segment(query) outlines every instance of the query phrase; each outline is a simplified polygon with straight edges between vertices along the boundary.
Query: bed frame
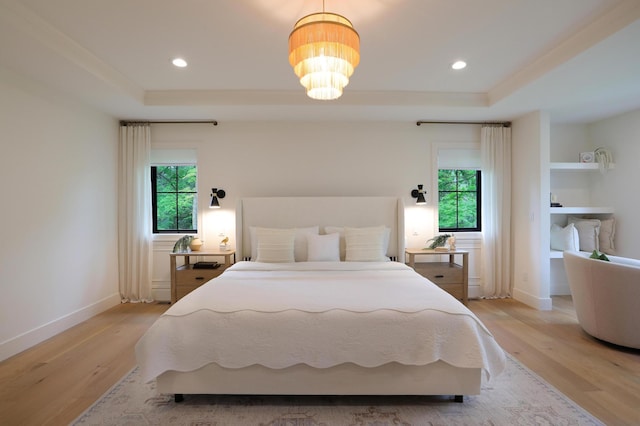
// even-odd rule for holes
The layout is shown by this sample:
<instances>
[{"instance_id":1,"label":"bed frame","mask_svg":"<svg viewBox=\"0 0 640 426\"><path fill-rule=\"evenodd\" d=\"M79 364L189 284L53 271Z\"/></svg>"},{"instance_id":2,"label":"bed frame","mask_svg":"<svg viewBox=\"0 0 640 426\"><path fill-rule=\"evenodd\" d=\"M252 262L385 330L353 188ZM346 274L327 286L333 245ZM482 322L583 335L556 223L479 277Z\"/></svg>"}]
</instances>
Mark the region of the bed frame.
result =
<instances>
[{"instance_id":1,"label":"bed frame","mask_svg":"<svg viewBox=\"0 0 640 426\"><path fill-rule=\"evenodd\" d=\"M182 401L182 394L254 394L277 395L454 395L456 401L462 402L464 395L480 394L482 368L458 368L444 362L439 361L425 366L409 366L393 363L373 368L360 367L354 364L344 364L325 369L318 369L302 364L278 370L256 365L238 369L226 369L213 363L191 372L168 371L157 377L157 388L160 393L175 394L176 401ZM324 226L346 226L359 227L385 225L391 229L388 257L404 263L404 206L402 200L394 197L277 197L273 198L249 198L240 200L236 210L236 251L241 259L249 258L251 254L249 226L281 228L303 227L319 225L322 233Z\"/></svg>"}]
</instances>

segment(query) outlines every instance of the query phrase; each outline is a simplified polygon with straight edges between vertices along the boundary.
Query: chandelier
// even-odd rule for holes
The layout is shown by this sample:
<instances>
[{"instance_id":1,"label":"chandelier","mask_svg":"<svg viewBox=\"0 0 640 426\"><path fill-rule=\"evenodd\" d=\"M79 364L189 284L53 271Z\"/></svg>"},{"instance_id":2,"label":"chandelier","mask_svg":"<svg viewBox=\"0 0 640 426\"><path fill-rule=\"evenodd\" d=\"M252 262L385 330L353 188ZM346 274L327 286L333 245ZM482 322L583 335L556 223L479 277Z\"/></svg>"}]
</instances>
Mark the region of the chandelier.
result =
<instances>
[{"instance_id":1,"label":"chandelier","mask_svg":"<svg viewBox=\"0 0 640 426\"><path fill-rule=\"evenodd\" d=\"M306 16L297 21L289 37L289 61L301 83L306 89L308 96L313 99L324 100L331 100L339 98L358 64L360 59L359 48L359 36L350 21L341 15L325 12L323 0L323 11Z\"/></svg>"}]
</instances>

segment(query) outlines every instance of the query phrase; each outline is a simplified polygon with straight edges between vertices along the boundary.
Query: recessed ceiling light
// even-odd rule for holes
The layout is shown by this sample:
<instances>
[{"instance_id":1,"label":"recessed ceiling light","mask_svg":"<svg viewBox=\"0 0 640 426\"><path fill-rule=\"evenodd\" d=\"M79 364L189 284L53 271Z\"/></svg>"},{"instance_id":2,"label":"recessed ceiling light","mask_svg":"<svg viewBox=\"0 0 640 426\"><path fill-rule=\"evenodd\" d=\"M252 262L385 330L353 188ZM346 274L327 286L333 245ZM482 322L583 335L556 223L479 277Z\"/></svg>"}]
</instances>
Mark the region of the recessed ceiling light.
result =
<instances>
[{"instance_id":1,"label":"recessed ceiling light","mask_svg":"<svg viewBox=\"0 0 640 426\"><path fill-rule=\"evenodd\" d=\"M467 66L466 62L460 60L455 62L451 65L451 68L455 70L459 70L464 68Z\"/></svg>"},{"instance_id":2,"label":"recessed ceiling light","mask_svg":"<svg viewBox=\"0 0 640 426\"><path fill-rule=\"evenodd\" d=\"M172 60L173 65L177 67L183 68L187 66L187 62L184 59L180 58L176 58Z\"/></svg>"}]
</instances>

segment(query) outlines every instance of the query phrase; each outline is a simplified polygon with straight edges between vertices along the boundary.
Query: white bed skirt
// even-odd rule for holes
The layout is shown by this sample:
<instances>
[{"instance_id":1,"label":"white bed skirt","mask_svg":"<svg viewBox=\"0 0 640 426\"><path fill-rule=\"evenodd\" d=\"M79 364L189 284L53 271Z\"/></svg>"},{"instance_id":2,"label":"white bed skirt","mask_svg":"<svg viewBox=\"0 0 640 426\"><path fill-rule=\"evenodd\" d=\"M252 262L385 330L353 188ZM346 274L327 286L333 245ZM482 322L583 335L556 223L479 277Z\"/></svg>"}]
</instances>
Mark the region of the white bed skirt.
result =
<instances>
[{"instance_id":1,"label":"white bed skirt","mask_svg":"<svg viewBox=\"0 0 640 426\"><path fill-rule=\"evenodd\" d=\"M410 366L393 363L374 368L367 368L348 363L329 368L320 369L301 364L277 370L258 365L237 369L227 369L213 363L192 372L167 371L157 377L157 388L160 393L173 394L242 394L265 395L476 395L481 392L482 368L458 368L442 361L422 366Z\"/></svg>"}]
</instances>

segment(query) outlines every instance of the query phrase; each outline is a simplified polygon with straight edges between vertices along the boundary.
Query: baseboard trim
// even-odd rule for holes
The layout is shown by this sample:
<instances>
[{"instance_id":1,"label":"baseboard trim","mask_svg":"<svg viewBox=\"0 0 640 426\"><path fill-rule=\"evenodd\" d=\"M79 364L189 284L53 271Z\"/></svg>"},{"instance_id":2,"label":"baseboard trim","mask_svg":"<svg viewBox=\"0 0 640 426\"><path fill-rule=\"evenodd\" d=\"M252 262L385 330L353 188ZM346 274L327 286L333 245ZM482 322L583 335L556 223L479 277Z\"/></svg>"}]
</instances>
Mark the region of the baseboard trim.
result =
<instances>
[{"instance_id":1,"label":"baseboard trim","mask_svg":"<svg viewBox=\"0 0 640 426\"><path fill-rule=\"evenodd\" d=\"M541 298L530 294L523 291L519 289L515 288L513 292L514 299L519 301L539 310L552 310L552 298Z\"/></svg>"},{"instance_id":2,"label":"baseboard trim","mask_svg":"<svg viewBox=\"0 0 640 426\"><path fill-rule=\"evenodd\" d=\"M171 292L170 288L154 288L156 289L152 289L152 295L154 300L160 302L170 302L171 300Z\"/></svg>"},{"instance_id":3,"label":"baseboard trim","mask_svg":"<svg viewBox=\"0 0 640 426\"><path fill-rule=\"evenodd\" d=\"M108 309L121 303L120 295L116 293L85 307L10 339L4 342L0 343L0 362L36 345L78 324Z\"/></svg>"},{"instance_id":4,"label":"baseboard trim","mask_svg":"<svg viewBox=\"0 0 640 426\"><path fill-rule=\"evenodd\" d=\"M471 299L478 299L482 297L482 293L480 285L473 285L469 284L468 289L468 298Z\"/></svg>"}]
</instances>

